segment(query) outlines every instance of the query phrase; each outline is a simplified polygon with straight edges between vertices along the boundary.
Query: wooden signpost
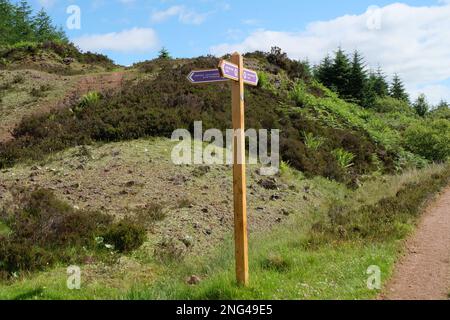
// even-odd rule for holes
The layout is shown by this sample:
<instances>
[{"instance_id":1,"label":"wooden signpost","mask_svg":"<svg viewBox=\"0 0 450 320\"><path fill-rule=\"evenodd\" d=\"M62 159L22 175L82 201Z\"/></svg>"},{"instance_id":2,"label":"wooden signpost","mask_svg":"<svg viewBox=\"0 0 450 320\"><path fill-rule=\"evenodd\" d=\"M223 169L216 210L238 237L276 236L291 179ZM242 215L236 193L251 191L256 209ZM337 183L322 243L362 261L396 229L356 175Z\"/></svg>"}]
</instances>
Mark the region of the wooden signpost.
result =
<instances>
[{"instance_id":1,"label":"wooden signpost","mask_svg":"<svg viewBox=\"0 0 450 320\"><path fill-rule=\"evenodd\" d=\"M244 68L242 55L238 53L234 53L230 62L222 60L217 69L193 71L189 74L188 79L191 83L209 83L227 81L232 81L232 120L234 133L233 146L233 178L234 212L235 246L236 274L238 285L247 286L249 281L248 264L247 210L246 199L246 172L245 149L244 87L245 84L256 86L259 80L256 72L248 69Z\"/></svg>"}]
</instances>

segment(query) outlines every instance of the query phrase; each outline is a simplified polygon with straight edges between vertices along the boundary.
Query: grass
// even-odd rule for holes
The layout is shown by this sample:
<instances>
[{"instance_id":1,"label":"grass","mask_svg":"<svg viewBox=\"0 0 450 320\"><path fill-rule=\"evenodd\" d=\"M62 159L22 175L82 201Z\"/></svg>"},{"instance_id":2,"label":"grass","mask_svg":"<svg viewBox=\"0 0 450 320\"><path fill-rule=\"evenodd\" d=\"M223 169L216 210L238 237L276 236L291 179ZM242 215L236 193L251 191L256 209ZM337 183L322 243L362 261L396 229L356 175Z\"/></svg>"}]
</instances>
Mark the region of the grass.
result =
<instances>
[{"instance_id":1,"label":"grass","mask_svg":"<svg viewBox=\"0 0 450 320\"><path fill-rule=\"evenodd\" d=\"M339 183L322 178L307 179L284 162L280 180L294 190L292 195L285 195L284 201L273 202L271 210L287 208L293 211L283 223L250 234L250 261L251 283L248 288L239 288L235 286L233 244L230 232L221 234L225 239L215 244L213 251L205 249L209 243L201 242L202 248L187 256L181 261L159 261L153 255L157 240L153 235L144 246L125 259L121 258L111 265L98 263L82 265L82 290L69 290L66 286L66 266L59 265L46 271L32 274L21 274L17 280L11 283L0 284L0 299L373 299L381 292L367 289L367 269L373 265L380 266L383 283L389 279L404 242L391 238L385 240L369 241L362 239L339 239L332 234L326 242L310 245L311 230L316 223L328 217L330 202L345 201L349 211L379 203L381 199L393 197L408 184L422 182L445 171L445 165L433 165L421 170L412 170L396 176L373 176L364 180L360 188L352 190ZM110 144L88 149L92 158L98 160L89 160L87 166L104 168L117 161L111 154L115 149L123 162L133 159L133 168L138 166L144 174L147 167L160 173L174 169L166 163L163 171L158 169L170 154L170 142L158 139L151 142L151 158L145 151L150 145L148 140ZM218 194L216 189L210 189L216 184L223 193L222 179L229 179L222 171L214 168L207 175L195 178L192 167L176 169L192 179L184 188L188 188L187 193L178 201L174 201L165 219L159 223L171 228L183 223L175 219L183 212L189 213L188 217L193 216L197 203L221 203L217 196L210 202L209 196ZM63 160L69 162L80 157L79 147L54 156L43 164L51 168L61 168ZM258 214L253 213L256 207L267 203L258 202L258 198L249 194L249 208L251 227L255 226L253 219L259 218ZM144 208L145 213L158 221L163 218L160 206ZM409 219L402 227L402 240L414 227L415 219ZM194 274L202 279L198 286L186 285L186 279ZM207 181L210 188L205 195L198 194L192 188L197 186L202 188ZM14 178L21 177L22 164L14 169ZM212 228L214 237L219 237L219 225ZM273 215L259 213L265 219L275 219ZM150 190L155 187L153 182L145 190ZM88 171L90 177L96 171ZM165 203L166 199L160 198L161 203ZM25 178L30 174L24 171ZM125 173L130 169L123 167ZM151 170L149 177L155 175ZM188 228L183 230L189 235ZM429 190L431 195L436 190ZM188 208L191 203L195 208ZM146 194L146 198L153 196Z\"/></svg>"},{"instance_id":2,"label":"grass","mask_svg":"<svg viewBox=\"0 0 450 320\"><path fill-rule=\"evenodd\" d=\"M336 237L311 246L309 234L315 221L322 218L327 211L325 207L312 209L309 214L297 217L287 226L285 225L265 235L257 235L250 238L250 263L251 283L248 288L238 288L235 284L233 265L234 261L232 244L229 240L226 247L222 247L214 258L200 259L193 259L171 269L170 274L148 287L135 287L124 297L128 299L245 299L371 299L377 297L381 291L367 289L367 271L370 266L378 266L381 270L383 284L390 278L396 260L403 247L402 240L414 229L415 217L403 222L403 228L396 234L383 240L369 241L354 238L348 241L341 241ZM440 181L439 187L447 181L448 175L444 167L433 166L421 171L412 171L403 176L384 177L387 181L370 182L352 194L348 191L334 196L344 198L355 210L363 204L377 203L388 197L396 194L413 183L423 182L420 192L425 200L440 188L428 190L429 184L427 179L431 175L443 174L444 179ZM185 279L194 274L205 280L197 286L191 286L185 283ZM387 187L381 191L373 192L376 186L385 183ZM381 230L385 225L372 224ZM400 202L407 201L403 193ZM377 221L376 215L372 220Z\"/></svg>"},{"instance_id":3,"label":"grass","mask_svg":"<svg viewBox=\"0 0 450 320\"><path fill-rule=\"evenodd\" d=\"M8 235L10 231L10 230L4 223L0 222L0 236L3 235Z\"/></svg>"}]
</instances>

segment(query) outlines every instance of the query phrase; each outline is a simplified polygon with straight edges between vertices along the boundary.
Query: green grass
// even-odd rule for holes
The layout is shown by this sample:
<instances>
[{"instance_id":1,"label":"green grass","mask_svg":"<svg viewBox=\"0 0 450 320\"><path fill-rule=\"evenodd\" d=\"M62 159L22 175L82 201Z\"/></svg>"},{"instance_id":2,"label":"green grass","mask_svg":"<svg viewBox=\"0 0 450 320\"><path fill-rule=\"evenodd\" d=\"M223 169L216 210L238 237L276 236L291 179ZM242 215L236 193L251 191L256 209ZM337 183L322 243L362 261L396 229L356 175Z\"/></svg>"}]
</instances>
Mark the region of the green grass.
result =
<instances>
[{"instance_id":1,"label":"green grass","mask_svg":"<svg viewBox=\"0 0 450 320\"><path fill-rule=\"evenodd\" d=\"M234 261L232 241L228 241L213 258L193 259L170 269L170 273L150 286L146 287L139 286L132 289L124 298L131 299L220 299L373 299L379 295L380 291L367 289L368 268L374 265L380 267L383 284L389 279L403 244L402 240L414 230L416 218L412 212L406 221L396 215L392 216L393 221L378 221L377 216L367 217L362 222L381 231L389 224L393 224L399 228L392 236L375 240L363 237L340 240L338 235L332 232L317 242L311 232L318 221L327 216L327 206L322 207L316 203L309 212L292 220L290 224L281 226L268 234L250 236L250 268L251 280L248 288L240 288L236 286L233 265ZM402 207L408 200L408 189L413 183L417 183L413 204L419 212L420 204L417 199L427 200L433 194L447 181L448 173L444 167L434 166L422 171L412 171L402 176L385 177L375 182L370 182L357 191L352 192L348 190L334 193L335 199L345 199L351 213L365 205L381 203L387 199L396 199L395 195L399 193L398 207L401 213L408 211ZM189 286L184 280L191 275L196 275L204 279L198 286ZM321 190L327 198L332 189L326 189L325 184ZM440 173L443 179L437 178ZM365 215L364 209L360 215ZM379 187L386 184L384 188Z\"/></svg>"},{"instance_id":2,"label":"green grass","mask_svg":"<svg viewBox=\"0 0 450 320\"><path fill-rule=\"evenodd\" d=\"M7 235L10 231L10 230L6 225L1 222L0 223L0 236L3 235Z\"/></svg>"}]
</instances>

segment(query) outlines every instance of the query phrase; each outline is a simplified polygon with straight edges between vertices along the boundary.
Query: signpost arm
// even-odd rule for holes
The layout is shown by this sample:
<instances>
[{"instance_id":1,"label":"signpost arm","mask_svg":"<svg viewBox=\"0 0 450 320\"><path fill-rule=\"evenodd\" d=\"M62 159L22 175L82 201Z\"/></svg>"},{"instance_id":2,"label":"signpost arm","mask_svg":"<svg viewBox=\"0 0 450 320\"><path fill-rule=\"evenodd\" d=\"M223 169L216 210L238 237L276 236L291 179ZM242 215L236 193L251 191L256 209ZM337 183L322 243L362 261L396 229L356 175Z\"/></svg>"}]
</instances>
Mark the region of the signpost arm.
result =
<instances>
[{"instance_id":1,"label":"signpost arm","mask_svg":"<svg viewBox=\"0 0 450 320\"><path fill-rule=\"evenodd\" d=\"M247 224L246 197L246 177L245 144L244 98L243 57L238 53L233 53L231 62L239 66L239 72L240 74L239 81L232 81L232 116L233 128L235 133L234 140L234 153L233 176L234 209L235 221L235 242L236 272L238 285L247 286L249 281L248 266L248 247Z\"/></svg>"}]
</instances>

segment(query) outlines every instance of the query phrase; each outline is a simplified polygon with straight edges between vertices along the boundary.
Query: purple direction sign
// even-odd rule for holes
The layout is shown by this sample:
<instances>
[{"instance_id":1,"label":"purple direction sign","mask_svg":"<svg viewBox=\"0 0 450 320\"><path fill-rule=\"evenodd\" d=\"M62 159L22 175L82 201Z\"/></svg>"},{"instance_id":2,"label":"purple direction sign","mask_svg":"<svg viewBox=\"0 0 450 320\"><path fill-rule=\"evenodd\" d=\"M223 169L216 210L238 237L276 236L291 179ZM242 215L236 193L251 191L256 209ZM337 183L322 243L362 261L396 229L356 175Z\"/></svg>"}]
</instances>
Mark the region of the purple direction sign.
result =
<instances>
[{"instance_id":1,"label":"purple direction sign","mask_svg":"<svg viewBox=\"0 0 450 320\"><path fill-rule=\"evenodd\" d=\"M259 85L258 84L259 80L257 72L248 69L244 69L243 75L244 83L255 86Z\"/></svg>"},{"instance_id":2,"label":"purple direction sign","mask_svg":"<svg viewBox=\"0 0 450 320\"><path fill-rule=\"evenodd\" d=\"M224 78L227 78L235 81L239 81L239 68L237 65L227 61L223 60L219 63L219 67L221 74ZM259 80L258 77L257 72L248 69L244 69L243 73L243 77L244 83L255 86L257 85Z\"/></svg>"},{"instance_id":3,"label":"purple direction sign","mask_svg":"<svg viewBox=\"0 0 450 320\"><path fill-rule=\"evenodd\" d=\"M239 81L239 67L236 65L227 61L223 60L222 60L219 65L219 68L222 75L224 77L232 80Z\"/></svg>"},{"instance_id":4,"label":"purple direction sign","mask_svg":"<svg viewBox=\"0 0 450 320\"><path fill-rule=\"evenodd\" d=\"M190 73L187 78L192 83L196 84L207 83L218 82L229 81L227 80L229 79L222 77L218 69L210 69L208 70L195 70Z\"/></svg>"}]
</instances>

